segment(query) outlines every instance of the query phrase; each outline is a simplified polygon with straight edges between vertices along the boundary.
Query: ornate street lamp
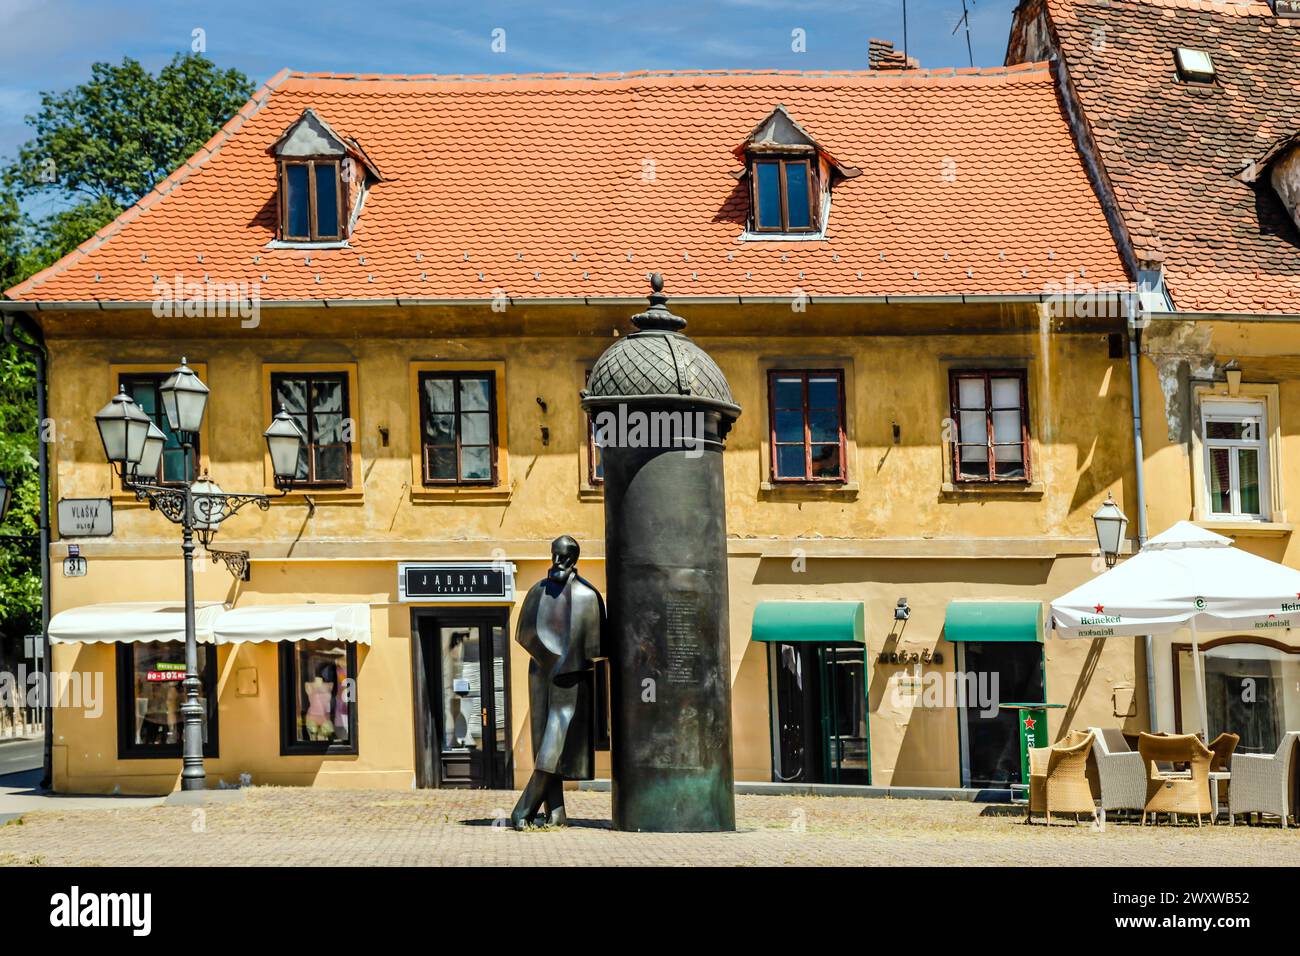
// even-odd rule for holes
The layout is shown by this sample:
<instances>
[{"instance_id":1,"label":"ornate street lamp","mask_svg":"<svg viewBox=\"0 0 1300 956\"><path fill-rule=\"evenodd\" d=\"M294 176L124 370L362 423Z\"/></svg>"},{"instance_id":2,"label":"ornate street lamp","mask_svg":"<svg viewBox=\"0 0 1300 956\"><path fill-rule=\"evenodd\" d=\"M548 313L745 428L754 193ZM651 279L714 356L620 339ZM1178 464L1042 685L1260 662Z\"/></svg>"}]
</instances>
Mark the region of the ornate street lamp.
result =
<instances>
[{"instance_id":1,"label":"ornate street lamp","mask_svg":"<svg viewBox=\"0 0 1300 956\"><path fill-rule=\"evenodd\" d=\"M301 453L306 444L306 440L297 424L282 406L274 417L271 424L264 434L272 464L272 468L277 488L293 481L298 471Z\"/></svg>"},{"instance_id":2,"label":"ornate street lamp","mask_svg":"<svg viewBox=\"0 0 1300 956\"><path fill-rule=\"evenodd\" d=\"M107 459L121 472L130 473L141 461L152 420L126 393L122 386L118 394L94 416Z\"/></svg>"},{"instance_id":3,"label":"ornate street lamp","mask_svg":"<svg viewBox=\"0 0 1300 956\"><path fill-rule=\"evenodd\" d=\"M200 430L210 391L182 358L181 364L161 387L163 409L170 426L180 439L185 459L184 479L177 483L159 484L159 469L167 436L122 389L95 417L105 454L124 487L182 528L185 601L185 666L182 747L182 790L205 789L202 722L204 707L200 702L193 571L194 537L208 549L221 523L249 503L267 511L272 496L264 494L228 494L206 475L191 479L195 437ZM291 430L284 428L280 419L289 417L282 411L265 434L271 449L276 486L282 496L291 490L300 451L306 440L292 419L287 419ZM247 567L247 553L222 553L228 558L242 558L242 567ZM294 467L284 470L279 465L291 457Z\"/></svg>"},{"instance_id":4,"label":"ornate street lamp","mask_svg":"<svg viewBox=\"0 0 1300 956\"><path fill-rule=\"evenodd\" d=\"M161 402L172 431L194 433L199 432L206 407L209 389L188 366L186 358L182 358L181 365L160 386Z\"/></svg>"},{"instance_id":5,"label":"ornate street lamp","mask_svg":"<svg viewBox=\"0 0 1300 956\"><path fill-rule=\"evenodd\" d=\"M1093 516L1097 540L1100 550L1104 557L1107 568L1114 567L1123 542L1129 519L1114 501L1112 495L1108 493L1107 499Z\"/></svg>"}]
</instances>

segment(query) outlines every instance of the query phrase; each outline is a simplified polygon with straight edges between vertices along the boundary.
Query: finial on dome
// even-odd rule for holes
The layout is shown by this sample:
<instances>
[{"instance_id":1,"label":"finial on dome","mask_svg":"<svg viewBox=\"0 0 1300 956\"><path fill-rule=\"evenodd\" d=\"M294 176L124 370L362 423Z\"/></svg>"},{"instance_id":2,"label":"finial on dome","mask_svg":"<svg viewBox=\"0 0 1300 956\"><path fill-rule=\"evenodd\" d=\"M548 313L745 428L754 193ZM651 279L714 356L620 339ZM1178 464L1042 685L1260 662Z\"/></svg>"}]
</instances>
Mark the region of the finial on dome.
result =
<instances>
[{"instance_id":1,"label":"finial on dome","mask_svg":"<svg viewBox=\"0 0 1300 956\"><path fill-rule=\"evenodd\" d=\"M654 330L679 332L686 327L686 320L670 312L667 306L668 296L663 290L664 282L662 274L655 272L649 276L652 292L648 299L651 306L644 312L633 316L632 322L640 332Z\"/></svg>"}]
</instances>

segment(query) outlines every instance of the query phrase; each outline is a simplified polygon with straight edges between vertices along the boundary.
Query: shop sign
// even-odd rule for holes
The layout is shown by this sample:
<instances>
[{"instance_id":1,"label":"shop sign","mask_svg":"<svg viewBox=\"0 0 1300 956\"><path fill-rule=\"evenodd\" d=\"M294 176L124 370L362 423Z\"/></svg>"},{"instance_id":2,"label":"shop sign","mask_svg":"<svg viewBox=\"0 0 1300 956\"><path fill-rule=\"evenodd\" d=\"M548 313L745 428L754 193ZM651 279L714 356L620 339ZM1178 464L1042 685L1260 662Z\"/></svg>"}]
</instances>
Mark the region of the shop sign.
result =
<instances>
[{"instance_id":1,"label":"shop sign","mask_svg":"<svg viewBox=\"0 0 1300 956\"><path fill-rule=\"evenodd\" d=\"M87 537L110 536L113 532L113 516L111 499L60 499L57 508L59 532L61 537Z\"/></svg>"},{"instance_id":2,"label":"shop sign","mask_svg":"<svg viewBox=\"0 0 1300 956\"><path fill-rule=\"evenodd\" d=\"M154 670L146 670L146 681L153 683L182 681L185 677L185 664L159 663Z\"/></svg>"},{"instance_id":3,"label":"shop sign","mask_svg":"<svg viewBox=\"0 0 1300 956\"><path fill-rule=\"evenodd\" d=\"M494 562L426 563L400 563L398 567L398 593L400 601L439 602L514 602L514 563L498 561Z\"/></svg>"}]
</instances>

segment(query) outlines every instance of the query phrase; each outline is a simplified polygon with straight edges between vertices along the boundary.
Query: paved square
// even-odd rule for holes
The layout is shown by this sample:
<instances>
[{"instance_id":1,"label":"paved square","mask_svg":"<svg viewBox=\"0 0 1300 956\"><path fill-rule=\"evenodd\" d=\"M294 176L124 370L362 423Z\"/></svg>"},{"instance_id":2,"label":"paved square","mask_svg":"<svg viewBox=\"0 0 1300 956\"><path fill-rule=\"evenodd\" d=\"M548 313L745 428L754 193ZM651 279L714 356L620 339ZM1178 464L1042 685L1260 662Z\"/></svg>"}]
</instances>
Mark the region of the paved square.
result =
<instances>
[{"instance_id":1,"label":"paved square","mask_svg":"<svg viewBox=\"0 0 1300 956\"><path fill-rule=\"evenodd\" d=\"M783 796L738 796L738 832L729 834L639 834L614 832L608 827L610 800L608 793L572 792L565 794L570 816L579 824L566 829L519 833L492 825L512 807L515 793L495 791L338 791L252 787L241 800L200 808L177 806L35 812L0 828L0 864L7 865L512 865L970 865L1222 865L1228 859L1235 866L1300 865L1300 830L1260 826L1141 826L1109 822L1102 832L1087 824L1023 825L1019 810L958 802Z\"/></svg>"}]
</instances>

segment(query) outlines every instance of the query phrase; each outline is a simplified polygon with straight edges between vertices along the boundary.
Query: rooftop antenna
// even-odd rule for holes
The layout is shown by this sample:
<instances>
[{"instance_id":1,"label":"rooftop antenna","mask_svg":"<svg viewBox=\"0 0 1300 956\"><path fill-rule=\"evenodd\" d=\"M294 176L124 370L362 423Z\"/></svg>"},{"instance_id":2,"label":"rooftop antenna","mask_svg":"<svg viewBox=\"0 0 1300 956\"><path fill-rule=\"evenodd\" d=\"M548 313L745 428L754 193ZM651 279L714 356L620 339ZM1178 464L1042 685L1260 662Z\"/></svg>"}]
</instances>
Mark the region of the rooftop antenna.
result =
<instances>
[{"instance_id":1,"label":"rooftop antenna","mask_svg":"<svg viewBox=\"0 0 1300 956\"><path fill-rule=\"evenodd\" d=\"M954 35L963 25L965 26L966 42L968 52L969 66L974 67L972 46L971 41L969 15L967 0L962 0L963 14L954 28L951 35ZM970 4L973 6L975 0L970 0Z\"/></svg>"}]
</instances>

